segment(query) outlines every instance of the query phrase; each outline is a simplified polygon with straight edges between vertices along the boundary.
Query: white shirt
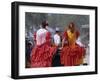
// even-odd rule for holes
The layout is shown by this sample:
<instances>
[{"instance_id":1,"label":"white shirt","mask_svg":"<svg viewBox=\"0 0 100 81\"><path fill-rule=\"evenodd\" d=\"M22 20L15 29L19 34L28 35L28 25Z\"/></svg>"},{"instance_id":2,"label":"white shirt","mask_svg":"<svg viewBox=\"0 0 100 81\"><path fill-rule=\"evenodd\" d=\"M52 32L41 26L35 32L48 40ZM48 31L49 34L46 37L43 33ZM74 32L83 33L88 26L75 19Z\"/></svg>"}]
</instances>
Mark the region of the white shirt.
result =
<instances>
[{"instance_id":1,"label":"white shirt","mask_svg":"<svg viewBox=\"0 0 100 81\"><path fill-rule=\"evenodd\" d=\"M60 45L61 41L60 36L57 34L55 34L54 37L54 41L55 45L58 45L56 46Z\"/></svg>"},{"instance_id":2,"label":"white shirt","mask_svg":"<svg viewBox=\"0 0 100 81\"><path fill-rule=\"evenodd\" d=\"M46 42L46 35L48 31L46 29L42 28L40 29L36 32L36 43L37 45L41 45Z\"/></svg>"}]
</instances>

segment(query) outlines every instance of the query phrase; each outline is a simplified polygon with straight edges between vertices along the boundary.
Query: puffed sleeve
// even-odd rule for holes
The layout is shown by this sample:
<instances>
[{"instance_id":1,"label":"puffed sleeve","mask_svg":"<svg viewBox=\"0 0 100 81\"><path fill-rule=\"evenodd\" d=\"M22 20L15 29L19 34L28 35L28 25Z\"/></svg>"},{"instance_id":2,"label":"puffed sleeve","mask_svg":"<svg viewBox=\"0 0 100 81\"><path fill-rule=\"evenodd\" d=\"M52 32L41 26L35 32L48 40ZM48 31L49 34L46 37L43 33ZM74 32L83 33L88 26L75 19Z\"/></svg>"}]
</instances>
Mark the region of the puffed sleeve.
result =
<instances>
[{"instance_id":1,"label":"puffed sleeve","mask_svg":"<svg viewBox=\"0 0 100 81\"><path fill-rule=\"evenodd\" d=\"M46 34L46 43L50 44L51 40L51 34L52 33L48 32Z\"/></svg>"},{"instance_id":2,"label":"puffed sleeve","mask_svg":"<svg viewBox=\"0 0 100 81\"><path fill-rule=\"evenodd\" d=\"M66 31L63 33L63 34L62 38L67 40L68 39L68 35Z\"/></svg>"},{"instance_id":3,"label":"puffed sleeve","mask_svg":"<svg viewBox=\"0 0 100 81\"><path fill-rule=\"evenodd\" d=\"M50 32L47 32L46 36L46 40L50 40L51 39L51 35Z\"/></svg>"}]
</instances>

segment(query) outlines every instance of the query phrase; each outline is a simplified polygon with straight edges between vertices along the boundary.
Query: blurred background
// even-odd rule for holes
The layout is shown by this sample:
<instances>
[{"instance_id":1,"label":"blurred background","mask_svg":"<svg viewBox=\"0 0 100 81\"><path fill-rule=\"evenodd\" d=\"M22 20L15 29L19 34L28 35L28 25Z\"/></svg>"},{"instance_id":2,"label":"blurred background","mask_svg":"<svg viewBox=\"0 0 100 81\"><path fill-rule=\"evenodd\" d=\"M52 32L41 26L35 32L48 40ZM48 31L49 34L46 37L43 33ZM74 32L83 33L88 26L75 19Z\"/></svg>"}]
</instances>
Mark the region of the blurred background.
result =
<instances>
[{"instance_id":1,"label":"blurred background","mask_svg":"<svg viewBox=\"0 0 100 81\"><path fill-rule=\"evenodd\" d=\"M34 40L33 33L35 32L41 27L41 23L45 20L47 20L49 24L49 29L48 29L51 33L52 31L52 36L55 32L55 29L58 28L62 31L64 31L66 27L67 27L70 22L74 22L77 28L80 32L81 36L80 34L80 38L81 42L85 44L86 45L90 44L89 43L89 15L80 15L66 14L59 14L45 13L36 13L26 12L25 15L25 30L26 38L28 38L32 41L33 38Z\"/></svg>"}]
</instances>

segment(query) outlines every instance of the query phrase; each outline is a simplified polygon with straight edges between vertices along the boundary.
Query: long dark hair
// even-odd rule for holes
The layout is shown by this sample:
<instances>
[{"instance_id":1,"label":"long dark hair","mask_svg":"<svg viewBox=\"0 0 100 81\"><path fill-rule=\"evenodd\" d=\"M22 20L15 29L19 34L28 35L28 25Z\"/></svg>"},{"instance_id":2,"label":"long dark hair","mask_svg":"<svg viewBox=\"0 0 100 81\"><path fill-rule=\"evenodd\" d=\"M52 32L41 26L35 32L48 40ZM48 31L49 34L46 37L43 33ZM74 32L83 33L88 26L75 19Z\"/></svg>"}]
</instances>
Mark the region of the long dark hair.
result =
<instances>
[{"instance_id":1,"label":"long dark hair","mask_svg":"<svg viewBox=\"0 0 100 81\"><path fill-rule=\"evenodd\" d=\"M74 32L76 28L75 29L75 25L74 22L71 22L70 24L69 22L68 29L70 29L72 33Z\"/></svg>"}]
</instances>

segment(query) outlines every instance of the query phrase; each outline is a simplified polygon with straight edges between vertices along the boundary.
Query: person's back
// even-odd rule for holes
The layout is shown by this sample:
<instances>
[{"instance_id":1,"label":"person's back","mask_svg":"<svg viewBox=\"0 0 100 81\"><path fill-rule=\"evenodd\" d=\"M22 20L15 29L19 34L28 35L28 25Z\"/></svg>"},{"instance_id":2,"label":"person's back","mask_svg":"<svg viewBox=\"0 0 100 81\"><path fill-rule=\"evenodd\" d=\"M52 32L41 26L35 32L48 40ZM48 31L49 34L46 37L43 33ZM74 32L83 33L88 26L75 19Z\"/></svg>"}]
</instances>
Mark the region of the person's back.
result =
<instances>
[{"instance_id":1,"label":"person's back","mask_svg":"<svg viewBox=\"0 0 100 81\"><path fill-rule=\"evenodd\" d=\"M59 35L57 34L55 34L54 37L54 44L57 46L59 46L61 42L61 39Z\"/></svg>"},{"instance_id":2,"label":"person's back","mask_svg":"<svg viewBox=\"0 0 100 81\"><path fill-rule=\"evenodd\" d=\"M61 30L57 27L55 31L55 34L53 38L54 39L54 43L56 46L60 46L61 42L60 31Z\"/></svg>"},{"instance_id":3,"label":"person's back","mask_svg":"<svg viewBox=\"0 0 100 81\"><path fill-rule=\"evenodd\" d=\"M76 41L78 38L80 34L79 32L75 27L74 23L70 23L68 27L67 31L64 32L64 36L62 44L63 49L62 47L61 59L61 63L65 65L63 66L75 66L83 64L83 58L85 54L85 48L81 46L83 45L81 45L77 44ZM66 39L68 42L67 46L64 47L64 43Z\"/></svg>"},{"instance_id":4,"label":"person's back","mask_svg":"<svg viewBox=\"0 0 100 81\"><path fill-rule=\"evenodd\" d=\"M36 44L39 45L44 44L46 41L46 34L48 31L46 29L42 28L38 30L36 34Z\"/></svg>"},{"instance_id":5,"label":"person's back","mask_svg":"<svg viewBox=\"0 0 100 81\"><path fill-rule=\"evenodd\" d=\"M31 55L31 59L30 57L31 61L31 67L50 67L52 62L52 58L55 53L56 48L55 47L51 47L50 43L51 39L50 36L51 38L50 34L46 28L47 24L48 26L47 22L42 22L42 28L40 28L36 33L36 37L35 35L36 39L36 44L34 48L32 50Z\"/></svg>"}]
</instances>

